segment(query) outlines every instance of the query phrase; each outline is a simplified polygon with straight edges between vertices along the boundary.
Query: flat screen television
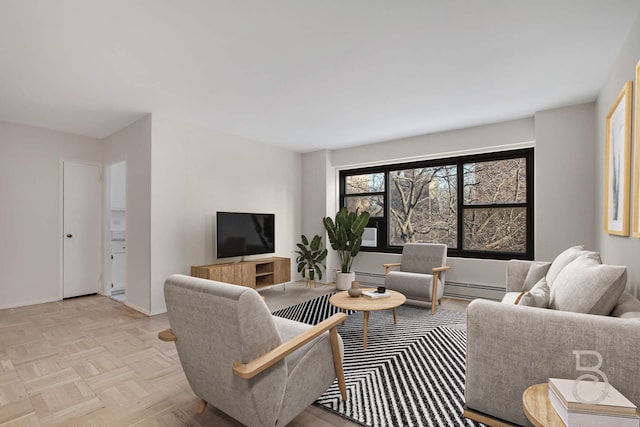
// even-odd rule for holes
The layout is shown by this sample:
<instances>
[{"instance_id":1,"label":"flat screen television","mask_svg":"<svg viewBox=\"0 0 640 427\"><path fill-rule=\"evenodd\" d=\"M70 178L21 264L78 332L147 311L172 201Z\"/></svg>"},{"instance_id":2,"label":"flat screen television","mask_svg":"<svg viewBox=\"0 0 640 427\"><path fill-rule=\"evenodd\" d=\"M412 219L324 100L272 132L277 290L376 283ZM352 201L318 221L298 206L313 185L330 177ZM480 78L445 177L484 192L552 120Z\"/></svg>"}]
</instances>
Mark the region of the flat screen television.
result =
<instances>
[{"instance_id":1,"label":"flat screen television","mask_svg":"<svg viewBox=\"0 0 640 427\"><path fill-rule=\"evenodd\" d=\"M222 258L262 254L271 253L275 252L275 214L228 212L217 212L216 219L216 226L217 258Z\"/></svg>"}]
</instances>

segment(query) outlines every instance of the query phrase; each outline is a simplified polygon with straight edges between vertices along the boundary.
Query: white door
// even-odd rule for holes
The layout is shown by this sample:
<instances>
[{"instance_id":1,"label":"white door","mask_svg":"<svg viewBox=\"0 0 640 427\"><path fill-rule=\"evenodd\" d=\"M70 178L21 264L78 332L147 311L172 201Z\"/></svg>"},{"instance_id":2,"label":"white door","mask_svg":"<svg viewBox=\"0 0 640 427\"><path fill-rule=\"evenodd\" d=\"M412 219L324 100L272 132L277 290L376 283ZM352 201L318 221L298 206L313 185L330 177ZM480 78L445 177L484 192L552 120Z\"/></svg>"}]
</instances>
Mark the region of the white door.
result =
<instances>
[{"instance_id":1,"label":"white door","mask_svg":"<svg viewBox=\"0 0 640 427\"><path fill-rule=\"evenodd\" d=\"M101 261L101 225L100 214L101 198L100 170L98 165L65 162L63 164L63 292L64 298L97 293L100 281Z\"/></svg>"}]
</instances>

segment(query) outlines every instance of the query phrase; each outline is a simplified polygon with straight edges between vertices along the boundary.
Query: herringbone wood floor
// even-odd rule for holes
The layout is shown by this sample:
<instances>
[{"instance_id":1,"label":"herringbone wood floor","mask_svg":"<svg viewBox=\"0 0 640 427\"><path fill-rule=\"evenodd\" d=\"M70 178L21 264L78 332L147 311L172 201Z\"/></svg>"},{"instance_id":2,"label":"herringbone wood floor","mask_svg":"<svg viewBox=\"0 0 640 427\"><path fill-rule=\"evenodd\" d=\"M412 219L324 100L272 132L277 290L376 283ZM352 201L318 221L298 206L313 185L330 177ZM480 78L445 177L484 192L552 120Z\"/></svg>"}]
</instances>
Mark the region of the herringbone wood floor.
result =
<instances>
[{"instance_id":1,"label":"herringbone wood floor","mask_svg":"<svg viewBox=\"0 0 640 427\"><path fill-rule=\"evenodd\" d=\"M156 334L169 326L166 314L148 317L106 297L92 296L27 307L0 310L0 426L235 426L240 425L210 405L202 415L197 414L198 399L190 389L181 367L174 344L159 341ZM287 286L287 291L271 290L265 292L271 310L317 296L332 289L326 286L306 290L303 282ZM312 405L293 421L289 426L354 426L345 419ZM458 303L451 302L452 307L458 307Z\"/></svg>"}]
</instances>

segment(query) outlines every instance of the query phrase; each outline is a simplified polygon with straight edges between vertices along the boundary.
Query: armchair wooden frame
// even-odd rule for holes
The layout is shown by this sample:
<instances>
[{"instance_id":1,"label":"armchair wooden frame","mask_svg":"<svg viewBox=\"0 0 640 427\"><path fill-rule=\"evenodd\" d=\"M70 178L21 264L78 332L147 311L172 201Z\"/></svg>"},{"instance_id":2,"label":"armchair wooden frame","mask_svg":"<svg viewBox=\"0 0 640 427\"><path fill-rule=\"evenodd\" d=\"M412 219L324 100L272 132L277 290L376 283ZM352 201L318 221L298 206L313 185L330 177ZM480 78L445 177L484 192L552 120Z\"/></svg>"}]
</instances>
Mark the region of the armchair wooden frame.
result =
<instances>
[{"instance_id":1,"label":"armchair wooden frame","mask_svg":"<svg viewBox=\"0 0 640 427\"><path fill-rule=\"evenodd\" d=\"M448 270L452 267L448 266L442 266L438 267L432 268L433 275L432 286L433 286L432 291L432 297L431 308L432 314L436 314L435 313L437 294L437 286L439 273ZM385 268L385 277L390 272L392 268L396 267L400 267L401 263L388 263L383 265ZM442 300L438 300L438 304L440 304Z\"/></svg>"},{"instance_id":2,"label":"armchair wooden frame","mask_svg":"<svg viewBox=\"0 0 640 427\"><path fill-rule=\"evenodd\" d=\"M236 360L233 365L233 371L236 376L245 379L250 379L262 372L283 359L290 354L327 331L329 331L335 371L342 399L347 401L347 394L342 361L337 331L337 325L343 323L347 316L343 313L337 313L280 345L274 349L266 353L254 360L247 363L242 363ZM166 342L177 341L178 337L173 333L171 329L162 330L158 335L159 339ZM202 399L198 411L199 414L203 413L206 408L207 402Z\"/></svg>"}]
</instances>

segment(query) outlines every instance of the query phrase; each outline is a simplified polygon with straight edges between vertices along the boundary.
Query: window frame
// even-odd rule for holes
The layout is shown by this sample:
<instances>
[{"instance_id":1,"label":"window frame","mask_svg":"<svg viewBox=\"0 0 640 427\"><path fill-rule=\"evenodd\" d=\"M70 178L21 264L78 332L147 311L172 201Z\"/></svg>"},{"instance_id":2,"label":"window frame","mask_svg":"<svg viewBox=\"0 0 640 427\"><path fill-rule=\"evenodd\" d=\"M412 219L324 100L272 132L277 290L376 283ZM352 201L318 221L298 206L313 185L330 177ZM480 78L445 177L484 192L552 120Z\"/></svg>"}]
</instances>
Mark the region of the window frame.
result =
<instances>
[{"instance_id":1,"label":"window frame","mask_svg":"<svg viewBox=\"0 0 640 427\"><path fill-rule=\"evenodd\" d=\"M504 260L513 259L534 260L534 147L529 148L434 159L403 163L387 164L354 169L347 169L339 171L339 207L347 206L345 202L348 197L361 196L382 195L384 207L384 216L371 218L368 226L375 226L378 230L376 247L361 247L362 252L402 253L402 246L390 245L388 233L390 217L389 212L389 178L392 171L406 169L445 166L456 166L457 186L457 248L448 248L448 257L474 258ZM463 250L464 228L464 216L465 210L492 208L526 208L526 233L525 252L511 252L472 250ZM524 157L526 168L526 202L520 203L474 204L465 205L464 196L464 164L514 159ZM358 193L346 194L346 177L374 173L384 173L384 192Z\"/></svg>"}]
</instances>

